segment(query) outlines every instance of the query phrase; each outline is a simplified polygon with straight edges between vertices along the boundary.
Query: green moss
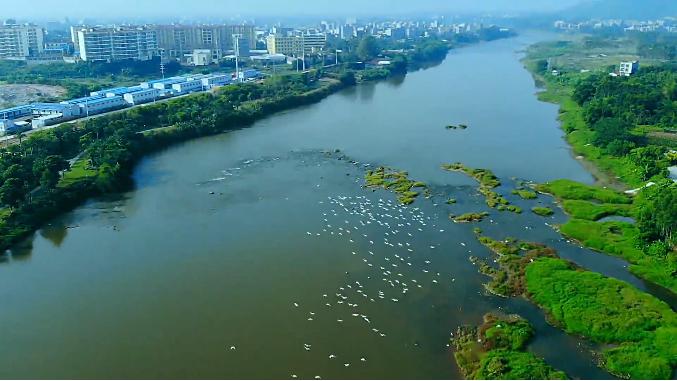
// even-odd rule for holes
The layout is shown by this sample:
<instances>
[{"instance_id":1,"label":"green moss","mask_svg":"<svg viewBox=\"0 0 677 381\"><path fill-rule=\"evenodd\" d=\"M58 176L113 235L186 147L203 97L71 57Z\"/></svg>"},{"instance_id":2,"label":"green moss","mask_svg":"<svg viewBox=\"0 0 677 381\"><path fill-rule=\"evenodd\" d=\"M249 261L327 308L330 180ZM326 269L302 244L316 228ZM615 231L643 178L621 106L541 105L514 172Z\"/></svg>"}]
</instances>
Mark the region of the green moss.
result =
<instances>
[{"instance_id":1,"label":"green moss","mask_svg":"<svg viewBox=\"0 0 677 381\"><path fill-rule=\"evenodd\" d=\"M512 194L517 195L523 199L528 200L536 199L538 197L536 192L530 190L522 189L516 189L512 191Z\"/></svg>"},{"instance_id":2,"label":"green moss","mask_svg":"<svg viewBox=\"0 0 677 381\"><path fill-rule=\"evenodd\" d=\"M663 379L671 377L672 370L677 364L677 349L674 345L674 341L677 336L677 316L667 304L623 282L592 272L579 270L567 261L553 258L539 258L527 265L525 275L527 291L530 298L548 313L549 319L570 333L581 335L598 342L618 345L603 352L605 367L616 376L646 379Z\"/></svg>"},{"instance_id":3,"label":"green moss","mask_svg":"<svg viewBox=\"0 0 677 381\"><path fill-rule=\"evenodd\" d=\"M457 200L453 198L451 198L447 200L446 203L447 204L451 205L452 204L456 204L457 202Z\"/></svg>"},{"instance_id":4,"label":"green moss","mask_svg":"<svg viewBox=\"0 0 677 381\"><path fill-rule=\"evenodd\" d=\"M487 205L492 208L495 208L501 211L510 211L516 213L522 213L521 209L518 207L506 207L510 204L508 200L492 189L501 186L500 180L495 176L493 172L487 169L474 169L466 166L461 163L454 163L452 164L443 164L442 168L448 171L462 172L478 181L480 185L478 190L485 198Z\"/></svg>"},{"instance_id":5,"label":"green moss","mask_svg":"<svg viewBox=\"0 0 677 381\"><path fill-rule=\"evenodd\" d=\"M489 215L489 213L485 212L482 212L478 213L467 213L457 216L450 215L450 217L454 222L458 223L462 223L477 222L482 221L485 217Z\"/></svg>"},{"instance_id":6,"label":"green moss","mask_svg":"<svg viewBox=\"0 0 677 381\"><path fill-rule=\"evenodd\" d=\"M554 214L554 212L551 208L547 207L534 207L530 210L532 210L532 212L540 216L550 216Z\"/></svg>"},{"instance_id":7,"label":"green moss","mask_svg":"<svg viewBox=\"0 0 677 381\"><path fill-rule=\"evenodd\" d=\"M495 188L501 185L500 181L493 173L493 172L487 169L474 169L466 166L461 163L454 163L452 164L446 164L442 165L442 168L449 171L455 171L462 172L474 178L479 182L482 187Z\"/></svg>"},{"instance_id":8,"label":"green moss","mask_svg":"<svg viewBox=\"0 0 677 381\"><path fill-rule=\"evenodd\" d=\"M365 187L378 187L394 191L397 195L398 200L403 204L407 205L413 203L419 195L420 193L411 189L418 188L422 188L427 191L427 187L425 183L418 181L413 181L408 178L408 173L402 171L400 172L391 170L384 167L380 167L375 170L368 171L365 175Z\"/></svg>"},{"instance_id":9,"label":"green moss","mask_svg":"<svg viewBox=\"0 0 677 381\"><path fill-rule=\"evenodd\" d=\"M465 379L566 379L566 375L560 371L556 371L542 360L531 353L525 351L526 344L532 337L534 333L533 329L527 321L516 315L501 317L488 313L484 318L484 323L479 327L460 327L452 340L455 349L454 356Z\"/></svg>"}]
</instances>

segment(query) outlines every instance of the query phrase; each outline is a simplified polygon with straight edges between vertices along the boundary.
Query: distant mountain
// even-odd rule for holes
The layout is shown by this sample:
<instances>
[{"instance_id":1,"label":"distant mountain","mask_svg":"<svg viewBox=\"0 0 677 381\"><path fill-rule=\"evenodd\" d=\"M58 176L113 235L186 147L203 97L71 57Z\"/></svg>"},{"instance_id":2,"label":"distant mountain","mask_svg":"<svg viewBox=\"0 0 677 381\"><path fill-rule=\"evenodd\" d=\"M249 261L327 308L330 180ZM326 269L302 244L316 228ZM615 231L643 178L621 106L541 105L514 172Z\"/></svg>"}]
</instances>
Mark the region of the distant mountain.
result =
<instances>
[{"instance_id":1,"label":"distant mountain","mask_svg":"<svg viewBox=\"0 0 677 381\"><path fill-rule=\"evenodd\" d=\"M561 18L570 19L600 18L603 19L625 19L644 20L660 18L670 16L677 17L677 0L588 0L558 13Z\"/></svg>"}]
</instances>

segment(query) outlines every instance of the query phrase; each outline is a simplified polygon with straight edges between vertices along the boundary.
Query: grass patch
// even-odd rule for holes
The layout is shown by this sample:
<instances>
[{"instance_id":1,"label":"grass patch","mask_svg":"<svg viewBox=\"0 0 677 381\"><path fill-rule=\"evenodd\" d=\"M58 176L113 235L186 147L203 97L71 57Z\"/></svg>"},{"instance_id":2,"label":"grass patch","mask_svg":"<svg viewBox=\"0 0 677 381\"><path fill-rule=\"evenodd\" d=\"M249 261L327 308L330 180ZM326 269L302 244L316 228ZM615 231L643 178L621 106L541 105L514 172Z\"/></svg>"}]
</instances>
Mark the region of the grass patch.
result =
<instances>
[{"instance_id":1,"label":"grass patch","mask_svg":"<svg viewBox=\"0 0 677 381\"><path fill-rule=\"evenodd\" d=\"M555 213L554 212L551 208L547 207L534 207L530 210L535 214L537 214L537 215L546 217L547 216L551 216Z\"/></svg>"},{"instance_id":2,"label":"grass patch","mask_svg":"<svg viewBox=\"0 0 677 381\"><path fill-rule=\"evenodd\" d=\"M667 257L649 256L637 247L639 231L637 227L629 223L613 221L605 222L597 222L579 219L571 219L560 227L560 231L567 237L575 239L585 246L612 255L620 257L631 263L630 271L639 276L669 289L677 294L677 265Z\"/></svg>"},{"instance_id":3,"label":"grass patch","mask_svg":"<svg viewBox=\"0 0 677 381\"><path fill-rule=\"evenodd\" d=\"M677 364L677 347L673 345L677 334L677 316L668 305L651 296L621 281L605 277L600 274L578 269L569 262L554 258L539 258L527 266L525 275L527 291L530 298L547 312L550 320L563 328L567 332L580 335L601 343L615 345L603 351L603 366L614 375L626 378L649 379L666 379L671 377L672 370Z\"/></svg>"},{"instance_id":4,"label":"grass patch","mask_svg":"<svg viewBox=\"0 0 677 381\"><path fill-rule=\"evenodd\" d=\"M97 171L89 168L89 160L85 158L80 158L71 166L69 170L65 171L58 185L58 186L63 188L68 187L72 185L81 181L91 179L97 177Z\"/></svg>"},{"instance_id":5,"label":"grass patch","mask_svg":"<svg viewBox=\"0 0 677 381\"><path fill-rule=\"evenodd\" d=\"M594 201L602 203L627 204L632 203L632 199L625 195L614 190L585 185L571 180L562 179L535 186L539 192L550 194L559 200L577 200Z\"/></svg>"},{"instance_id":6,"label":"grass patch","mask_svg":"<svg viewBox=\"0 0 677 381\"><path fill-rule=\"evenodd\" d=\"M630 271L640 277L669 289L677 294L677 263L671 255L663 257L649 255L639 248L640 238L640 231L634 224L616 221L600 222L595 222L604 216L615 215L630 217L635 216L635 206L632 198L609 189L590 186L567 180L557 180L536 186L538 191L554 195L562 205L564 209L572 218L559 227L561 233L570 238L576 240L586 247L625 259L631 264Z\"/></svg>"},{"instance_id":7,"label":"grass patch","mask_svg":"<svg viewBox=\"0 0 677 381\"><path fill-rule=\"evenodd\" d=\"M567 379L566 374L551 367L541 359L525 350L527 342L534 336L534 330L526 320L516 315L501 317L491 314L486 314L483 324L478 327L460 327L452 340L455 349L454 356L465 379Z\"/></svg>"},{"instance_id":8,"label":"grass patch","mask_svg":"<svg viewBox=\"0 0 677 381\"><path fill-rule=\"evenodd\" d=\"M606 203L602 204L598 204L583 200L563 200L562 205L566 213L570 215L572 218L596 221L604 217L613 215L629 217L633 217L633 206L629 204L610 204Z\"/></svg>"},{"instance_id":9,"label":"grass patch","mask_svg":"<svg viewBox=\"0 0 677 381\"><path fill-rule=\"evenodd\" d=\"M365 186L369 188L379 187L385 189L395 191L398 201L406 205L412 204L421 193L415 189L423 189L427 191L427 186L422 182L410 180L407 172L401 171L393 171L384 167L380 167L375 170L368 171L365 175Z\"/></svg>"}]
</instances>

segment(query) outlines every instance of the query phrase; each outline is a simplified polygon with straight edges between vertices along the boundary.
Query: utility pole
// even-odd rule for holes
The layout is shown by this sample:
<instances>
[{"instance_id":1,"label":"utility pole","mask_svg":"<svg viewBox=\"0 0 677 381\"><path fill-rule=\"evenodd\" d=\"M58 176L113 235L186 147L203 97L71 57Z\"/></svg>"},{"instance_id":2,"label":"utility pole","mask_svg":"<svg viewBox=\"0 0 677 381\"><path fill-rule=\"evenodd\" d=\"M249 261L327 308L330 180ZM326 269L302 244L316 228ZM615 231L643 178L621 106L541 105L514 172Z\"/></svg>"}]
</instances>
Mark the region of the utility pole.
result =
<instances>
[{"instance_id":1,"label":"utility pole","mask_svg":"<svg viewBox=\"0 0 677 381\"><path fill-rule=\"evenodd\" d=\"M239 40L242 36L242 34L233 34L233 44L235 57L236 79L236 81L240 82L239 61L239 55L240 51L239 46Z\"/></svg>"}]
</instances>

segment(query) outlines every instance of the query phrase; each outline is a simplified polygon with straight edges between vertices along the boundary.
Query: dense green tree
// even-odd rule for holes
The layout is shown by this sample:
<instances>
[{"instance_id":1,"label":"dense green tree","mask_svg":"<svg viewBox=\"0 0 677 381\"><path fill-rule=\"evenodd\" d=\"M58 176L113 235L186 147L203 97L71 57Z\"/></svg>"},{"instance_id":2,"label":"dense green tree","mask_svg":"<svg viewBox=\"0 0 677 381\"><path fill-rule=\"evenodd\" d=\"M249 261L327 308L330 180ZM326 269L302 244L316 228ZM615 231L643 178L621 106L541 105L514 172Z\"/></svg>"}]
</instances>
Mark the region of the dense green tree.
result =
<instances>
[{"instance_id":1,"label":"dense green tree","mask_svg":"<svg viewBox=\"0 0 677 381\"><path fill-rule=\"evenodd\" d=\"M349 70L344 70L346 71L342 71L339 75L339 81L343 84L347 86L355 85L356 81L355 74L353 71Z\"/></svg>"},{"instance_id":2,"label":"dense green tree","mask_svg":"<svg viewBox=\"0 0 677 381\"><path fill-rule=\"evenodd\" d=\"M372 36L367 36L362 39L357 47L357 56L363 61L368 61L377 57L380 53L381 49L377 40Z\"/></svg>"},{"instance_id":3,"label":"dense green tree","mask_svg":"<svg viewBox=\"0 0 677 381\"><path fill-rule=\"evenodd\" d=\"M5 180L0 188L0 202L13 208L19 206L21 202L25 199L26 193L25 184L23 180L16 178L10 178Z\"/></svg>"},{"instance_id":4,"label":"dense green tree","mask_svg":"<svg viewBox=\"0 0 677 381\"><path fill-rule=\"evenodd\" d=\"M614 141L632 141L632 136L629 131L631 127L630 124L618 118L602 118L593 125L592 128L596 134L593 139L593 143L597 146L605 147Z\"/></svg>"},{"instance_id":5,"label":"dense green tree","mask_svg":"<svg viewBox=\"0 0 677 381\"><path fill-rule=\"evenodd\" d=\"M643 189L638 196L636 201L637 209L637 222L643 238L646 242L651 242L655 240L662 240L673 246L677 244L677 237L672 235L677 229L677 184L670 180L664 180L652 186Z\"/></svg>"},{"instance_id":6,"label":"dense green tree","mask_svg":"<svg viewBox=\"0 0 677 381\"><path fill-rule=\"evenodd\" d=\"M647 180L666 171L666 167L665 148L658 146L651 145L644 147L636 148L631 151L630 156L631 160L641 169L641 175L644 180Z\"/></svg>"}]
</instances>

